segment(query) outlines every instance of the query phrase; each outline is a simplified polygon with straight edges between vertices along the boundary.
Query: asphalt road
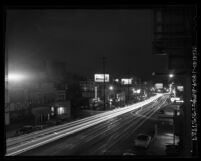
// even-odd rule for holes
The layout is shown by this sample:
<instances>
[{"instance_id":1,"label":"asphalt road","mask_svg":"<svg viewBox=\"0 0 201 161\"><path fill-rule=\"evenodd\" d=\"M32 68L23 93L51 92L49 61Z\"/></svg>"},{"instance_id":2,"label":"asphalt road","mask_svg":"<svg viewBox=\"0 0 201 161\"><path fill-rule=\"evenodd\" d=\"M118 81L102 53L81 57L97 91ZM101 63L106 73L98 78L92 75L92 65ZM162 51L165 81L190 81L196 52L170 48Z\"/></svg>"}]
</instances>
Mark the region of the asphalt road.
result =
<instances>
[{"instance_id":1,"label":"asphalt road","mask_svg":"<svg viewBox=\"0 0 201 161\"><path fill-rule=\"evenodd\" d=\"M91 156L102 155L123 155L123 153L129 151L133 149L133 141L137 134L142 133L152 133L156 122L155 114L156 116L156 111L165 105L167 96L163 96L163 97L158 99L158 100L140 108L113 118L103 122L81 131L44 145L20 154L18 156L78 156L82 155L87 156L87 155Z\"/></svg>"}]
</instances>

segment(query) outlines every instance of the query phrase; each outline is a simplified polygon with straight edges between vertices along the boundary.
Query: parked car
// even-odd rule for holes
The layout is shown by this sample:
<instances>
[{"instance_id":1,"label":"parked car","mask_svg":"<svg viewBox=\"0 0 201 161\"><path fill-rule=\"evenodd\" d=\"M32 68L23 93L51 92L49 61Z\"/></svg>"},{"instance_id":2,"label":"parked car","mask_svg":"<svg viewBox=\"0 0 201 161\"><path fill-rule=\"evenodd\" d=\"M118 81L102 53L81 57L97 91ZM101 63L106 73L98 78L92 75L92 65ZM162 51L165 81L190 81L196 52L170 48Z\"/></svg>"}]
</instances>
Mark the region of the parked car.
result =
<instances>
[{"instance_id":1,"label":"parked car","mask_svg":"<svg viewBox=\"0 0 201 161\"><path fill-rule=\"evenodd\" d=\"M135 140L134 141L134 146L138 148L140 148L147 149L150 144L152 137L149 135L143 134L139 134Z\"/></svg>"}]
</instances>

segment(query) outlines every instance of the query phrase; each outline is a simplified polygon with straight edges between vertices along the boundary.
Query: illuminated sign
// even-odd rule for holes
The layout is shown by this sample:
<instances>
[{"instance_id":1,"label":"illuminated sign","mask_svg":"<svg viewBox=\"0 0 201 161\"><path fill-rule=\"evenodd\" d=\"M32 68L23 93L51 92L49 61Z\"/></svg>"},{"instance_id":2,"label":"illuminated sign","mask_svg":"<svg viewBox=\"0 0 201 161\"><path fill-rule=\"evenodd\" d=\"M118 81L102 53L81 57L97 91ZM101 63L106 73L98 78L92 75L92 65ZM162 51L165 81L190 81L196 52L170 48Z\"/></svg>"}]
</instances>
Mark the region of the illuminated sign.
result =
<instances>
[{"instance_id":1,"label":"illuminated sign","mask_svg":"<svg viewBox=\"0 0 201 161\"><path fill-rule=\"evenodd\" d=\"M121 79L121 83L124 84L132 84L132 79Z\"/></svg>"},{"instance_id":2,"label":"illuminated sign","mask_svg":"<svg viewBox=\"0 0 201 161\"><path fill-rule=\"evenodd\" d=\"M171 102L178 101L180 101L180 98L178 97L172 97L171 100Z\"/></svg>"},{"instance_id":3,"label":"illuminated sign","mask_svg":"<svg viewBox=\"0 0 201 161\"><path fill-rule=\"evenodd\" d=\"M181 92L184 91L184 86L177 86L177 90Z\"/></svg>"},{"instance_id":4,"label":"illuminated sign","mask_svg":"<svg viewBox=\"0 0 201 161\"><path fill-rule=\"evenodd\" d=\"M95 74L94 76L95 82L104 82L104 74ZM105 74L105 82L109 82L109 74Z\"/></svg>"},{"instance_id":5,"label":"illuminated sign","mask_svg":"<svg viewBox=\"0 0 201 161\"><path fill-rule=\"evenodd\" d=\"M159 89L163 88L163 83L156 83L155 86L156 89Z\"/></svg>"}]
</instances>

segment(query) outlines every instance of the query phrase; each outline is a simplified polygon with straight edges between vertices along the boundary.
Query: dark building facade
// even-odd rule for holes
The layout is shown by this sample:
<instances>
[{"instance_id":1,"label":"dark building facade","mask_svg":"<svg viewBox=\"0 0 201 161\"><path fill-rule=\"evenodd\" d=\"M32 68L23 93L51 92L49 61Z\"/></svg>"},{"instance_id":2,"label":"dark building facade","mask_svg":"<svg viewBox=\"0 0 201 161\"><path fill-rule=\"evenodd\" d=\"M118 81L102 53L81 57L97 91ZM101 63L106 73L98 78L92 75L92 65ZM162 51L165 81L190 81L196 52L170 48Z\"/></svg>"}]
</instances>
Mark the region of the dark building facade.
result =
<instances>
[{"instance_id":1,"label":"dark building facade","mask_svg":"<svg viewBox=\"0 0 201 161\"><path fill-rule=\"evenodd\" d=\"M174 75L173 81L177 82L184 86L184 90L183 94L185 103L182 109L183 111L183 129L184 131L180 139L183 143L182 148L183 154L187 156L191 156L193 148L192 141L192 136L191 134L192 130L191 122L192 123L191 117L192 118L191 112L192 106L190 101L192 94L191 88L192 89L191 83L192 71L192 53L193 47L196 47L196 34L195 30L196 22L195 20L196 16L196 5L173 5L171 6L166 6L159 8L154 9L154 33L153 50L153 54L166 54L169 60L168 65L169 72L173 73ZM167 73L164 73L160 75L167 75Z\"/></svg>"}]
</instances>

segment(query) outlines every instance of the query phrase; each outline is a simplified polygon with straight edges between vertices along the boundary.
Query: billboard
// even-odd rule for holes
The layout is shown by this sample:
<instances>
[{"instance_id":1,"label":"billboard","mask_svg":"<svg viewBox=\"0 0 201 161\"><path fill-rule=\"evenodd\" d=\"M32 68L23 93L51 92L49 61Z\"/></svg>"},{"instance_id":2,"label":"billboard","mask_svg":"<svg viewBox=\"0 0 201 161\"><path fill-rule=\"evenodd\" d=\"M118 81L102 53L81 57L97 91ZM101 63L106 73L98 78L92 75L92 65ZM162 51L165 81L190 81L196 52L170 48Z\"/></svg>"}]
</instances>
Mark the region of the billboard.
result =
<instances>
[{"instance_id":1,"label":"billboard","mask_svg":"<svg viewBox=\"0 0 201 161\"><path fill-rule=\"evenodd\" d=\"M94 74L94 81L97 82L104 82L104 74ZM105 74L105 82L109 82L109 74Z\"/></svg>"},{"instance_id":2,"label":"billboard","mask_svg":"<svg viewBox=\"0 0 201 161\"><path fill-rule=\"evenodd\" d=\"M121 84L132 84L132 79L121 79Z\"/></svg>"},{"instance_id":3,"label":"billboard","mask_svg":"<svg viewBox=\"0 0 201 161\"><path fill-rule=\"evenodd\" d=\"M184 86L177 86L177 90L181 92L185 91L184 90Z\"/></svg>"},{"instance_id":4,"label":"billboard","mask_svg":"<svg viewBox=\"0 0 201 161\"><path fill-rule=\"evenodd\" d=\"M162 89L163 87L163 83L156 83L155 86L156 89Z\"/></svg>"}]
</instances>

